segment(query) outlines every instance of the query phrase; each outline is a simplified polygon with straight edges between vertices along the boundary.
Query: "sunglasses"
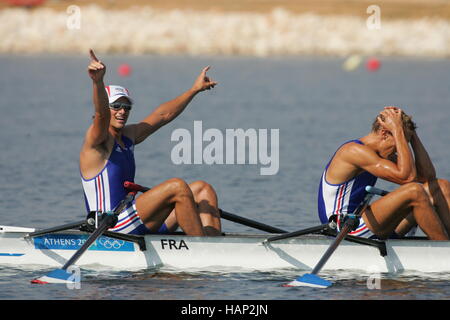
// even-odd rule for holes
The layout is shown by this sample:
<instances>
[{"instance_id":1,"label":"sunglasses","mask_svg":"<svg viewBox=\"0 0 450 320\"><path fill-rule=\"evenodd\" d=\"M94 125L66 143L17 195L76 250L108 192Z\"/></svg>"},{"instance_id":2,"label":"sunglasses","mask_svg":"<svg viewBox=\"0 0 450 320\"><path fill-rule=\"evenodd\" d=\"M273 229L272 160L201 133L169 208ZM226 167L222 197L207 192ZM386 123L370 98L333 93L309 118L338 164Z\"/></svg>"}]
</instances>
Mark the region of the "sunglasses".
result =
<instances>
[{"instance_id":1,"label":"sunglasses","mask_svg":"<svg viewBox=\"0 0 450 320\"><path fill-rule=\"evenodd\" d=\"M131 104L123 103L113 103L108 106L115 111L118 111L122 109L122 108L126 111L130 111L132 109L132 105Z\"/></svg>"}]
</instances>

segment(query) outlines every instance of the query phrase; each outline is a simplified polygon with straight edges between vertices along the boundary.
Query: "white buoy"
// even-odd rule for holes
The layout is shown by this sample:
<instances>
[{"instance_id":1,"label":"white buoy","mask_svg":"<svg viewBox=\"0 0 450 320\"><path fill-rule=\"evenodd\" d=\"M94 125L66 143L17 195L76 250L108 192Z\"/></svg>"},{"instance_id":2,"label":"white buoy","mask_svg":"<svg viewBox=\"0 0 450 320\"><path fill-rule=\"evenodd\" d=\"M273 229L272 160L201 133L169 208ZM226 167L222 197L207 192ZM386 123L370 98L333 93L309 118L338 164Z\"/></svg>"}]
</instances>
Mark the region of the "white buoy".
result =
<instances>
[{"instance_id":1,"label":"white buoy","mask_svg":"<svg viewBox=\"0 0 450 320\"><path fill-rule=\"evenodd\" d=\"M353 71L361 64L362 60L361 56L357 55L350 55L345 61L343 65L343 69L347 71Z\"/></svg>"}]
</instances>

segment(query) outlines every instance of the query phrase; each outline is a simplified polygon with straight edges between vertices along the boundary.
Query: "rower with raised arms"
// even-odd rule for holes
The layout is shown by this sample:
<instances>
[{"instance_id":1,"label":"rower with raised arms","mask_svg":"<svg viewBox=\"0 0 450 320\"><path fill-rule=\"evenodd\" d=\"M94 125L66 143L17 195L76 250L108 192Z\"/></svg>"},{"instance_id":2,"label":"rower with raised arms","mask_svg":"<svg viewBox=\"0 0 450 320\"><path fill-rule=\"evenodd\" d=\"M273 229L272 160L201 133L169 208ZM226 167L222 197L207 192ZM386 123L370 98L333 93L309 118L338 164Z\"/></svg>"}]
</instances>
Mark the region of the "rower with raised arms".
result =
<instances>
[{"instance_id":1,"label":"rower with raised arms","mask_svg":"<svg viewBox=\"0 0 450 320\"><path fill-rule=\"evenodd\" d=\"M359 226L349 234L350 235L382 239L405 236L418 225L429 238L435 240L448 240L450 232L450 181L437 178L434 166L416 131L416 125L411 118L399 108L390 106L381 111L373 123L371 132L362 138L344 143L336 152L324 170L319 188L318 200L319 218L325 224L333 214L337 219L338 226L342 225L342 217L352 212L365 196L367 185L374 186L378 178L399 184L400 187L372 203L363 211Z\"/></svg>"},{"instance_id":2,"label":"rower with raised arms","mask_svg":"<svg viewBox=\"0 0 450 320\"><path fill-rule=\"evenodd\" d=\"M105 64L98 60L93 51L90 50L91 61L88 67L88 74L92 80L94 112L93 122L87 130L80 154L80 169L86 204L88 211L111 211L128 194L124 186L125 181L134 182L135 172L134 146L141 143L160 128L175 119L187 106L198 93L214 88L217 82L213 81L206 75L209 67L203 69L191 88L174 99L160 105L143 120L135 124L126 124L134 103L128 90L120 86L111 85L105 86L104 77L106 69ZM118 222L110 231L133 234L164 233L173 231L180 227L187 235L204 236L221 235L221 225L217 195L212 186L203 181L196 181L190 184L179 178L171 178L137 197L118 217Z\"/></svg>"}]
</instances>

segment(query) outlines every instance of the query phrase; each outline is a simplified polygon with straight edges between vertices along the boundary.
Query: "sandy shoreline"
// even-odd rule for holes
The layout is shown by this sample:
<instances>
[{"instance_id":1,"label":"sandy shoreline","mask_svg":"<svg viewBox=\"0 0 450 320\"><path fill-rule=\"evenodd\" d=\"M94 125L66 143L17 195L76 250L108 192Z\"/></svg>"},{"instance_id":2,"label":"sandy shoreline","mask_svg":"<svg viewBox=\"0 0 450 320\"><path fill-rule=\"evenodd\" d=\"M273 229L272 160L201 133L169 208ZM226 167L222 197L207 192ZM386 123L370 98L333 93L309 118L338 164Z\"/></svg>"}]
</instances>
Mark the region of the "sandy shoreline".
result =
<instances>
[{"instance_id":1,"label":"sandy shoreline","mask_svg":"<svg viewBox=\"0 0 450 320\"><path fill-rule=\"evenodd\" d=\"M381 19L380 29L369 30L366 16L301 13L280 8L257 12L253 11L172 9L132 5L143 1L139 0L129 1L127 9L118 10L126 2L102 0L99 3L109 3L116 9L107 9L103 6L84 5L90 1L78 1L85 4L76 11L67 11L67 1L48 1L54 4L54 8L40 7L31 10L20 8L8 8L0 10L0 53L84 53L93 46L100 53L150 54L226 55L268 56L275 55L323 55L327 56L372 55L450 58L450 20L426 17L411 19ZM256 2L274 4L274 1L242 0L242 4ZM237 1L229 0L228 10ZM183 0L174 0L171 4L188 2ZM192 4L198 4L205 0L195 0ZM293 1L279 0L277 4L284 1L292 4ZM400 4L403 0L391 0ZM162 5L162 1L154 0Z\"/></svg>"},{"instance_id":2,"label":"sandy shoreline","mask_svg":"<svg viewBox=\"0 0 450 320\"><path fill-rule=\"evenodd\" d=\"M267 13L277 8L282 8L296 14L309 13L321 15L337 15L354 16L363 18L367 17L367 8L371 5L376 4L381 8L382 14L382 18L387 20L396 19L416 19L425 17L432 18L450 19L450 2L446 0L327 0L212 0L154 0L150 1L146 0L47 0L40 7L60 10L64 10L70 5L76 5L81 7L95 4L105 9L121 10L128 9L135 7L141 7L150 6L155 9L170 10L185 10L219 12L244 12ZM5 0L0 3L0 9L11 7L8 2L18 0Z\"/></svg>"}]
</instances>

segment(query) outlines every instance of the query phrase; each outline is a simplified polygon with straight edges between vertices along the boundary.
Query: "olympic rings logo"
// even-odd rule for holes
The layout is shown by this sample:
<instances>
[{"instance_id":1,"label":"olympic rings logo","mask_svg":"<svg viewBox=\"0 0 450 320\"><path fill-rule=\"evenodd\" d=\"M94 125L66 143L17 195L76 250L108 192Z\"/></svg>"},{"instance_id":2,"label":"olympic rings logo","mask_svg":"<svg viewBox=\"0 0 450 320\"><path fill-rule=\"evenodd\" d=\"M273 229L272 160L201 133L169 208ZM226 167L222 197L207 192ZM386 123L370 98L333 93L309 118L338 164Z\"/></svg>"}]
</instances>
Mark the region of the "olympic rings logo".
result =
<instances>
[{"instance_id":1,"label":"olympic rings logo","mask_svg":"<svg viewBox=\"0 0 450 320\"><path fill-rule=\"evenodd\" d=\"M101 245L107 249L120 249L125 243L125 241L123 240L114 239L112 238L103 237L99 239L100 246Z\"/></svg>"}]
</instances>

